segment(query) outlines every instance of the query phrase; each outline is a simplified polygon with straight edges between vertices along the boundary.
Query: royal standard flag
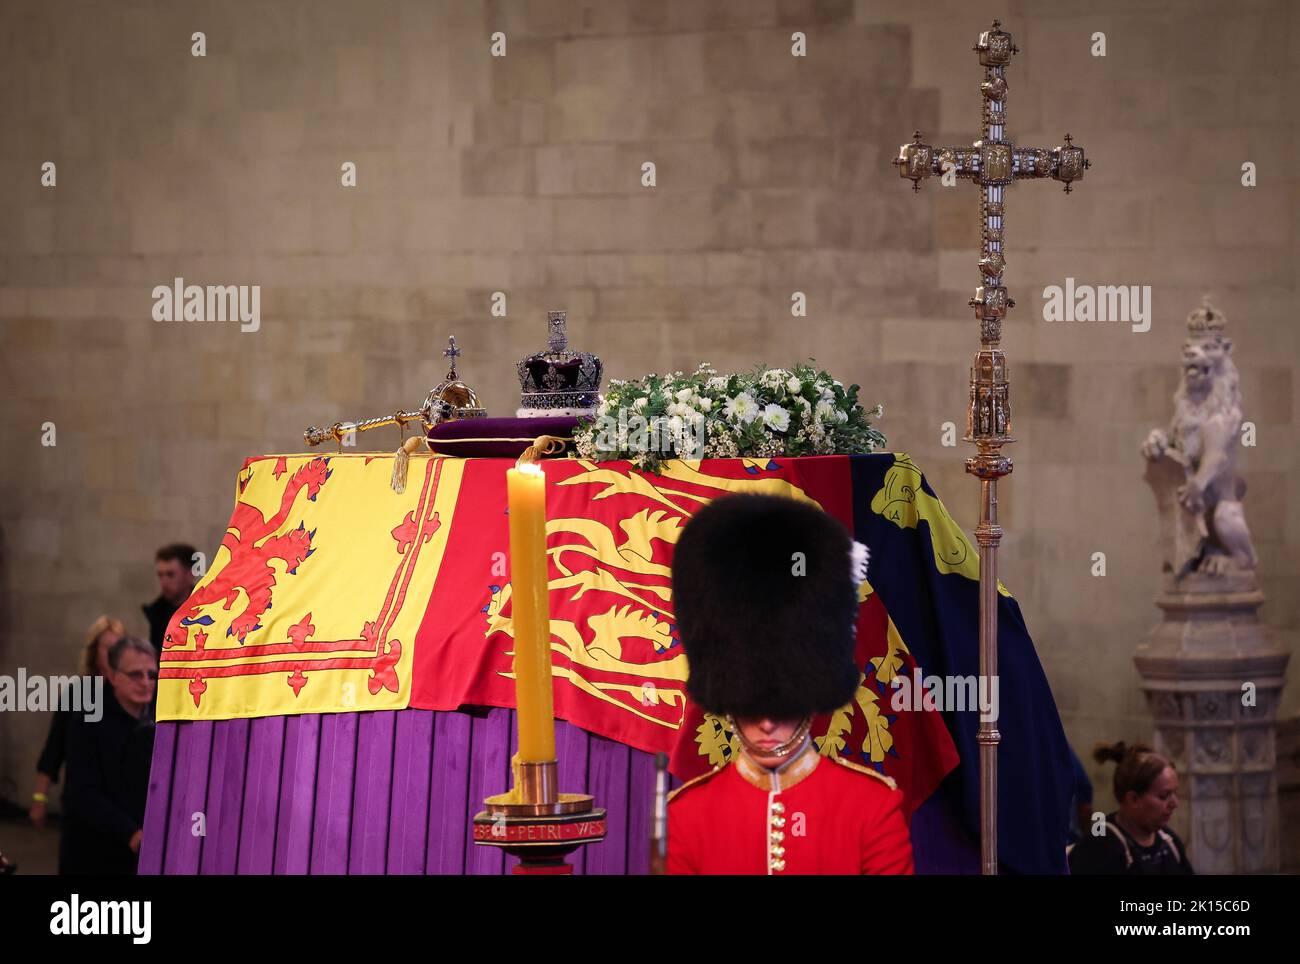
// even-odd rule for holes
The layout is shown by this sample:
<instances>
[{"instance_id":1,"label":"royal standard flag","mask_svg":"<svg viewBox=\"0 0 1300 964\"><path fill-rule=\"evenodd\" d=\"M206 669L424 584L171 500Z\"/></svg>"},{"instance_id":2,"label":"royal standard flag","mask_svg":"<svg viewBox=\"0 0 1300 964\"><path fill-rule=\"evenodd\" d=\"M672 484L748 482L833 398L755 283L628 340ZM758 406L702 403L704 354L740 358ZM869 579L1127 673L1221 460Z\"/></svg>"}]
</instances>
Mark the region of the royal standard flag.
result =
<instances>
[{"instance_id":1,"label":"royal standard flag","mask_svg":"<svg viewBox=\"0 0 1300 964\"><path fill-rule=\"evenodd\" d=\"M850 456L856 537L887 563L871 567L874 587L924 673L947 679L975 679L979 673L979 560L977 550L953 520L909 455ZM998 820L999 862L1011 871L1036 874L1066 873L1064 845L1072 783L1071 753L1048 682L1016 601L999 582L998 603L998 681L999 781ZM951 778L959 822L977 839L979 830L978 712L942 712L962 761Z\"/></svg>"},{"instance_id":2,"label":"royal standard flag","mask_svg":"<svg viewBox=\"0 0 1300 964\"><path fill-rule=\"evenodd\" d=\"M646 751L670 753L674 774L686 779L730 758L736 744L724 721L702 713L685 698L686 662L676 630L671 593L671 553L684 526L703 505L730 492L763 492L811 501L836 517L873 551L869 579L862 589L857 638L861 685L850 704L814 722L818 748L894 776L913 810L951 774L965 787L975 764L969 715L894 705L895 684L905 678L966 668L977 657L977 564L971 547L905 455L668 461L654 475L622 462L546 459L548 553L555 713L581 728ZM513 460L415 457L404 494L391 490L392 455L329 455L250 458L240 473L234 512L212 566L168 627L159 692L159 719L209 719L402 708L453 710L466 705L514 706L513 635L505 474ZM1027 701L1061 727L1017 609L1003 620L1003 703L1011 706L1009 678L1029 688ZM1030 738L1012 737L1003 723L1004 746L1029 747L1026 771L1054 774L1040 765L1057 750L1049 726ZM1015 827L1003 839L1016 849ZM1006 650L1011 638L1021 662ZM1017 811L1004 803L1004 820Z\"/></svg>"}]
</instances>

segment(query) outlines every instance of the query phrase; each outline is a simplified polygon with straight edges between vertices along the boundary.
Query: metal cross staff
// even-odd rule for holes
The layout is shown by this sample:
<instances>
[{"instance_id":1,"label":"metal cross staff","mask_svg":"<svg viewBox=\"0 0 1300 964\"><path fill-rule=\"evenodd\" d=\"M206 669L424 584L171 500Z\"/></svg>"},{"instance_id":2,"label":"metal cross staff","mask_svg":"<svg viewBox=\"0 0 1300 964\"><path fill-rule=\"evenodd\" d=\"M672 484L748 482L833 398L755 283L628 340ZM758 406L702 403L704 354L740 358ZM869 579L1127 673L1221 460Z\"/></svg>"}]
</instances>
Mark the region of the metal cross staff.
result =
<instances>
[{"instance_id":1,"label":"metal cross staff","mask_svg":"<svg viewBox=\"0 0 1300 964\"><path fill-rule=\"evenodd\" d=\"M1001 452L1001 446L1012 441L1009 399L1009 375L1004 352L1000 348L1002 318L1014 304L1001 281L1005 262L1003 251L1004 187L1017 179L1050 178L1064 182L1066 193L1090 165L1081 148L1073 145L1069 133L1056 149L1014 147L1005 135L1006 67L1018 49L996 19L990 30L982 32L974 48L984 69L982 124L983 136L969 148L934 148L922 142L919 130L893 161L917 191L923 178L946 175L973 180L979 185L982 232L979 287L969 303L980 323L981 346L972 365L965 441L976 444L977 454L966 459L966 471L980 480L982 489L981 516L976 532L980 561L980 675L987 680L997 675L997 549L1003 532L997 521L997 480L1012 472L1012 460ZM980 748L980 805L982 873L997 874L997 747L1001 737L994 722L981 719L977 738Z\"/></svg>"}]
</instances>

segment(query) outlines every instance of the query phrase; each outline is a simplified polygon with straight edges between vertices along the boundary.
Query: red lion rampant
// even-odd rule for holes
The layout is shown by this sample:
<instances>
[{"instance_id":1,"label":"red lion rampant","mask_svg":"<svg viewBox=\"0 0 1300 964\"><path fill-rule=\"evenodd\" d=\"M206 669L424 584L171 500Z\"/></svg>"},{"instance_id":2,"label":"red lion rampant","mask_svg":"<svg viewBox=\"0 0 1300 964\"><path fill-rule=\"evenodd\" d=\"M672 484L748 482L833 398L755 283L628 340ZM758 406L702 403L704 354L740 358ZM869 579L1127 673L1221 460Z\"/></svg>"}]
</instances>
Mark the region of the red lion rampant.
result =
<instances>
[{"instance_id":1,"label":"red lion rampant","mask_svg":"<svg viewBox=\"0 0 1300 964\"><path fill-rule=\"evenodd\" d=\"M260 618L271 606L272 589L276 583L272 562L277 559L285 563L287 574L295 574L298 568L314 551L311 542L316 530L307 531L302 523L295 529L281 535L272 535L287 520L300 493L306 488L308 501L314 501L331 472L325 458L316 458L299 467L286 485L278 511L267 519L257 507L238 501L230 524L221 544L231 554L228 562L211 582L197 589L174 615L164 639L164 649L186 645L190 625L208 626L215 620L198 612L205 606L222 600L224 610L230 610L243 589L248 603L227 629L227 636L235 635L242 646L247 635L261 627Z\"/></svg>"}]
</instances>

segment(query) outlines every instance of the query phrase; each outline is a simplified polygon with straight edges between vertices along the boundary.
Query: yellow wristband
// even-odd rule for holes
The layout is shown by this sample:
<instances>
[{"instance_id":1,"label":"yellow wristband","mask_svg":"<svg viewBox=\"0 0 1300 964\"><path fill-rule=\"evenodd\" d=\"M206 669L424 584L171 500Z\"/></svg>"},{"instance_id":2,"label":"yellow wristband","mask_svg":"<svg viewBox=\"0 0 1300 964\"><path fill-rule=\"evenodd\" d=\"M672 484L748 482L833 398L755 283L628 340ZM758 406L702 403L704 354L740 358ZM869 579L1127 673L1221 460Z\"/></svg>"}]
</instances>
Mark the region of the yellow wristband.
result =
<instances>
[{"instance_id":1,"label":"yellow wristband","mask_svg":"<svg viewBox=\"0 0 1300 964\"><path fill-rule=\"evenodd\" d=\"M47 795L41 792L34 792L33 795L33 800L39 803L43 803L47 802Z\"/></svg>"}]
</instances>

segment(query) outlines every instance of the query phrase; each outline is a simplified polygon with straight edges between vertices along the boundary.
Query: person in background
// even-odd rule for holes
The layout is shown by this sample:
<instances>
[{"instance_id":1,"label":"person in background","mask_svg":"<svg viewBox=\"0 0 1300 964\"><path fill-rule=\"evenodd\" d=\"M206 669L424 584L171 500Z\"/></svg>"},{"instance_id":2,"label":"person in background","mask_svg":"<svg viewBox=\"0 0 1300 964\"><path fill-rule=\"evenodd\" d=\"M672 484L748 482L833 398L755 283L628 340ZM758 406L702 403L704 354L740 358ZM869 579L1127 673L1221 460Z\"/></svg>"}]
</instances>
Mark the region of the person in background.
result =
<instances>
[{"instance_id":1,"label":"person in background","mask_svg":"<svg viewBox=\"0 0 1300 964\"><path fill-rule=\"evenodd\" d=\"M155 570L161 594L152 602L142 605L141 609L148 620L150 629L149 640L156 649L161 648L170 619L183 602L190 596L195 584L193 565L198 553L193 546L183 543L173 543L158 549L155 555Z\"/></svg>"},{"instance_id":2,"label":"person in background","mask_svg":"<svg viewBox=\"0 0 1300 964\"><path fill-rule=\"evenodd\" d=\"M1100 834L1095 836L1090 826L1085 828L1083 838L1069 850L1070 872L1079 875L1186 875L1194 873L1181 840L1167 825L1178 804L1178 775L1171 761L1144 745L1127 746L1123 741L1113 744L1099 744L1093 756L1099 762L1114 761L1117 765L1112 788L1120 809L1107 815Z\"/></svg>"},{"instance_id":3,"label":"person in background","mask_svg":"<svg viewBox=\"0 0 1300 964\"><path fill-rule=\"evenodd\" d=\"M64 762L67 731L73 712L65 710L53 712L46 741L37 763L37 773L29 816L33 825L39 828L45 825L49 787L57 781ZM125 625L119 620L102 614L91 625L87 631L79 667L80 676L108 676L108 650L120 639L127 635Z\"/></svg>"},{"instance_id":4,"label":"person in background","mask_svg":"<svg viewBox=\"0 0 1300 964\"><path fill-rule=\"evenodd\" d=\"M67 768L59 862L60 874L134 874L137 868L154 739L154 725L149 709L155 694L158 673L157 652L147 641L126 635L109 648L104 713L99 722L87 723L81 715L72 715L67 733Z\"/></svg>"}]
</instances>

